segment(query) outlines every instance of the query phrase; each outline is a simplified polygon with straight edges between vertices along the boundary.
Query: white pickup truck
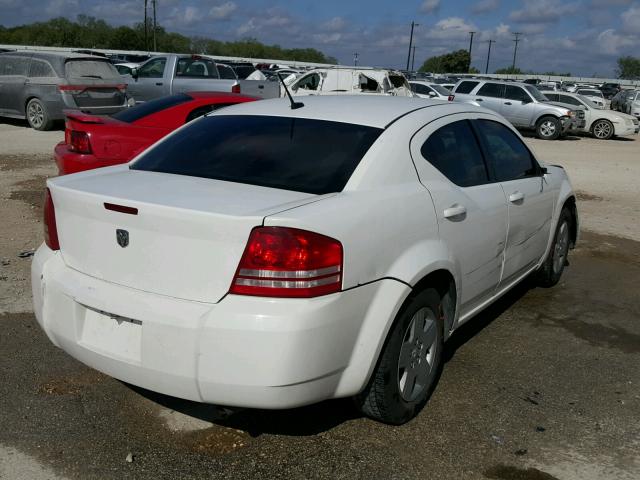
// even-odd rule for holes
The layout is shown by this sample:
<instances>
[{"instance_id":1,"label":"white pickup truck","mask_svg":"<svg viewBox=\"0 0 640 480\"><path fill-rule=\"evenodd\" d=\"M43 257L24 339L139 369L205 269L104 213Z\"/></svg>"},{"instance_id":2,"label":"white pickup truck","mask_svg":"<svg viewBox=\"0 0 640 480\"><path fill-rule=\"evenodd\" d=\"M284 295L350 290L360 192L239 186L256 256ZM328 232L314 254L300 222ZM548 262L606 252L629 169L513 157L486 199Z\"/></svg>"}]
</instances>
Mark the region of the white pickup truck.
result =
<instances>
[{"instance_id":1,"label":"white pickup truck","mask_svg":"<svg viewBox=\"0 0 640 480\"><path fill-rule=\"evenodd\" d=\"M139 67L132 69L131 74L125 76L128 84L128 92L138 103L173 94L191 91L215 91L239 93L264 98L276 98L280 96L280 84L263 80L239 80L231 77L226 71L222 74L214 59L200 55L192 55L168 54L151 58Z\"/></svg>"}]
</instances>

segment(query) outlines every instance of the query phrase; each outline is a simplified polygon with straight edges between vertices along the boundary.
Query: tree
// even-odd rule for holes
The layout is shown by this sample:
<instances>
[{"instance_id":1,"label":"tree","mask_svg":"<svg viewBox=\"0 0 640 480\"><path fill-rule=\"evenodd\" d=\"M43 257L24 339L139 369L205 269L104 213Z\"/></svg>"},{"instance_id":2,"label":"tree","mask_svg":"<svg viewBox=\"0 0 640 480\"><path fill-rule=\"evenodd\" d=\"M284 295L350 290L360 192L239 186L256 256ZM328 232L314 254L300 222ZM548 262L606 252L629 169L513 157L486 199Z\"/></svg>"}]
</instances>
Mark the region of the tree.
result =
<instances>
[{"instance_id":1,"label":"tree","mask_svg":"<svg viewBox=\"0 0 640 480\"><path fill-rule=\"evenodd\" d=\"M469 51L462 49L453 52L438 56L431 57L426 60L420 68L419 71L423 72L440 73L466 73L470 62Z\"/></svg>"},{"instance_id":2,"label":"tree","mask_svg":"<svg viewBox=\"0 0 640 480\"><path fill-rule=\"evenodd\" d=\"M636 79L640 78L640 58L636 58L631 56L620 57L617 61L618 67L617 65L616 73L620 79Z\"/></svg>"},{"instance_id":3,"label":"tree","mask_svg":"<svg viewBox=\"0 0 640 480\"><path fill-rule=\"evenodd\" d=\"M520 68L516 67L507 67L496 70L494 73L497 74L518 75L522 74L523 73Z\"/></svg>"},{"instance_id":4,"label":"tree","mask_svg":"<svg viewBox=\"0 0 640 480\"><path fill-rule=\"evenodd\" d=\"M480 70L475 67L471 66L468 73L473 74L479 74L481 73Z\"/></svg>"}]
</instances>

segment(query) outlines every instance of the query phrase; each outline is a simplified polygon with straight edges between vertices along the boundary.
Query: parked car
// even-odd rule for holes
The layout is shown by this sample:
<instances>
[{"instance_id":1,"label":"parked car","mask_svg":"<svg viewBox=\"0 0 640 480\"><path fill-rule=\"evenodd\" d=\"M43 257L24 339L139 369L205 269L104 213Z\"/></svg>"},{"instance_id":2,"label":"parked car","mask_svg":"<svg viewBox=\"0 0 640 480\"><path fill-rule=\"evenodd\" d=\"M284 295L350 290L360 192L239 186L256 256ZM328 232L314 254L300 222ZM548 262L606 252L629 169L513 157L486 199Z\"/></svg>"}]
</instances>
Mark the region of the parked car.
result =
<instances>
[{"instance_id":1,"label":"parked car","mask_svg":"<svg viewBox=\"0 0 640 480\"><path fill-rule=\"evenodd\" d=\"M451 92L440 84L416 80L409 82L410 87L413 92L415 96L422 98L434 98L443 100L447 100Z\"/></svg>"},{"instance_id":2,"label":"parked car","mask_svg":"<svg viewBox=\"0 0 640 480\"><path fill-rule=\"evenodd\" d=\"M622 111L628 114L632 115L636 117L640 117L640 90L636 90L625 98L625 102L622 106Z\"/></svg>"},{"instance_id":3,"label":"parked car","mask_svg":"<svg viewBox=\"0 0 640 480\"><path fill-rule=\"evenodd\" d=\"M297 78L289 87L292 95L296 96L319 95L333 95L378 94L396 96L414 96L405 77L399 72L391 70L362 68L335 68L315 69ZM283 90L282 96L286 95Z\"/></svg>"},{"instance_id":4,"label":"parked car","mask_svg":"<svg viewBox=\"0 0 640 480\"><path fill-rule=\"evenodd\" d=\"M622 111L627 98L629 98L634 95L634 90L627 89L623 89L617 93L614 97L612 97L610 105L610 109L618 111Z\"/></svg>"},{"instance_id":5,"label":"parked car","mask_svg":"<svg viewBox=\"0 0 640 480\"><path fill-rule=\"evenodd\" d=\"M220 73L220 69L214 60L206 56L194 55L168 54L152 58L131 72L132 80L129 84L129 90L138 103L165 96L188 91L214 91L238 93L264 98L280 97L280 86L266 81L250 80L239 80L235 78L223 78ZM224 76L230 76L230 72L226 72Z\"/></svg>"},{"instance_id":6,"label":"parked car","mask_svg":"<svg viewBox=\"0 0 640 480\"><path fill-rule=\"evenodd\" d=\"M597 89L578 88L575 93L583 96L587 98L599 108L605 108L605 100L603 95L601 91Z\"/></svg>"},{"instance_id":7,"label":"parked car","mask_svg":"<svg viewBox=\"0 0 640 480\"><path fill-rule=\"evenodd\" d=\"M403 424L418 413L433 392L443 364L444 343L452 332L531 274L543 286L558 283L579 230L575 197L565 170L539 162L511 125L493 111L461 104L375 96L305 98L303 108L292 109L286 98L237 105L200 118L168 136L131 163L47 180L45 206L45 243L37 250L31 266L35 317L53 343L86 364L132 385L199 402L254 408L291 408L331 398L353 397L366 415L391 424Z\"/></svg>"},{"instance_id":8,"label":"parked car","mask_svg":"<svg viewBox=\"0 0 640 480\"><path fill-rule=\"evenodd\" d=\"M605 98L609 100L618 93L621 89L621 84L615 83L605 83L600 87L599 88Z\"/></svg>"},{"instance_id":9,"label":"parked car","mask_svg":"<svg viewBox=\"0 0 640 480\"><path fill-rule=\"evenodd\" d=\"M599 139L609 139L615 136L627 136L637 133L640 129L638 119L626 114L613 112L614 111L603 109L595 104L587 97L567 92L563 92L543 91L542 93L550 100L572 105L578 111L582 110L586 120L583 131L590 134Z\"/></svg>"},{"instance_id":10,"label":"parked car","mask_svg":"<svg viewBox=\"0 0 640 480\"><path fill-rule=\"evenodd\" d=\"M64 119L63 109L73 109L92 114L110 114L118 112L130 104L127 94L127 85L114 67L106 58L69 53L60 53L23 51L0 53L0 116L22 119L26 119L30 126L37 130L50 130L56 121Z\"/></svg>"},{"instance_id":11,"label":"parked car","mask_svg":"<svg viewBox=\"0 0 640 480\"><path fill-rule=\"evenodd\" d=\"M214 92L187 92L149 101L118 113L111 117L97 116L68 112L64 140L55 147L54 156L60 175L66 174L128 162L145 149L174 130L196 118L212 111L232 105L256 100L257 98L237 94Z\"/></svg>"},{"instance_id":12,"label":"parked car","mask_svg":"<svg viewBox=\"0 0 640 480\"><path fill-rule=\"evenodd\" d=\"M484 107L500 113L517 128L535 130L537 136L542 139L549 140L556 139L574 129L578 128L576 113L569 108L558 105L549 104L547 98L534 86L529 84L514 82L475 80L461 80L454 88L451 100L461 102L476 102Z\"/></svg>"}]
</instances>

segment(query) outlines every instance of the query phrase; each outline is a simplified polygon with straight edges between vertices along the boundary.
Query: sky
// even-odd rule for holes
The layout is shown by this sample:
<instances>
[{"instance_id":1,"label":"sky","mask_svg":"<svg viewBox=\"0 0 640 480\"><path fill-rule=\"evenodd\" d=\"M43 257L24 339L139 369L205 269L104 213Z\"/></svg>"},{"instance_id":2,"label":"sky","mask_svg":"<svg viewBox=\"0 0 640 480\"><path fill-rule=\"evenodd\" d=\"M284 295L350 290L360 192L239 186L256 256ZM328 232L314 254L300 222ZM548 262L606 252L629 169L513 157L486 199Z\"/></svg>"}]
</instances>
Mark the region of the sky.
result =
<instances>
[{"instance_id":1,"label":"sky","mask_svg":"<svg viewBox=\"0 0 640 480\"><path fill-rule=\"evenodd\" d=\"M426 58L459 49L469 49L469 31L476 31L472 52L472 65L485 72L489 39L493 40L489 70L511 66L514 47L513 32L521 32L516 65L524 70L569 72L581 76L614 76L617 58L623 55L640 56L640 0L533 0L517 1L495 0L350 0L290 0L157 0L158 22L168 30L188 35L206 36L220 40L235 40L251 37L268 44L277 44L285 48L312 47L337 58L341 64L351 65L357 51L360 65L406 68L411 22L417 22L414 32L415 66L419 67ZM139 23L143 18L144 0L0 0L0 25L11 26L63 16L73 19L80 13L101 18L114 25Z\"/></svg>"}]
</instances>

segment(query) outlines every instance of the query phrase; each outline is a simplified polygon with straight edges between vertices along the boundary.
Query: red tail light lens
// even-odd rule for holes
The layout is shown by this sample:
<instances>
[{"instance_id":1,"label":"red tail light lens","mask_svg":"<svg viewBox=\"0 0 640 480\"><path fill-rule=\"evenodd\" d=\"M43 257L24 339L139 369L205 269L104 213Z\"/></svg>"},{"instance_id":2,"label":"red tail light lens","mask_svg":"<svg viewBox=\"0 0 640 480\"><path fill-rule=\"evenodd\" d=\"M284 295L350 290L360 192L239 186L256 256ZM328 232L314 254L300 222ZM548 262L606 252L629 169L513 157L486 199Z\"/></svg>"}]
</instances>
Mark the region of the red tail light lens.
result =
<instances>
[{"instance_id":1,"label":"red tail light lens","mask_svg":"<svg viewBox=\"0 0 640 480\"><path fill-rule=\"evenodd\" d=\"M448 96L448 101L454 101L455 95L452 94Z\"/></svg>"},{"instance_id":2,"label":"red tail light lens","mask_svg":"<svg viewBox=\"0 0 640 480\"><path fill-rule=\"evenodd\" d=\"M237 85L233 85L231 91L232 93L239 94L241 93L241 88L239 84L235 84Z\"/></svg>"},{"instance_id":3,"label":"red tail light lens","mask_svg":"<svg viewBox=\"0 0 640 480\"><path fill-rule=\"evenodd\" d=\"M343 249L340 242L332 238L308 231L283 227L259 227L253 228L229 292L233 294L275 297L311 298L340 291L342 282Z\"/></svg>"},{"instance_id":4,"label":"red tail light lens","mask_svg":"<svg viewBox=\"0 0 640 480\"><path fill-rule=\"evenodd\" d=\"M47 246L53 250L59 250L60 248L58 237L55 214L55 210L50 191L47 187L45 194L44 211L44 239Z\"/></svg>"},{"instance_id":5,"label":"red tail light lens","mask_svg":"<svg viewBox=\"0 0 640 480\"><path fill-rule=\"evenodd\" d=\"M66 129L65 132L65 139L69 149L71 151L83 154L88 154L92 153L92 150L89 136L86 132Z\"/></svg>"}]
</instances>

